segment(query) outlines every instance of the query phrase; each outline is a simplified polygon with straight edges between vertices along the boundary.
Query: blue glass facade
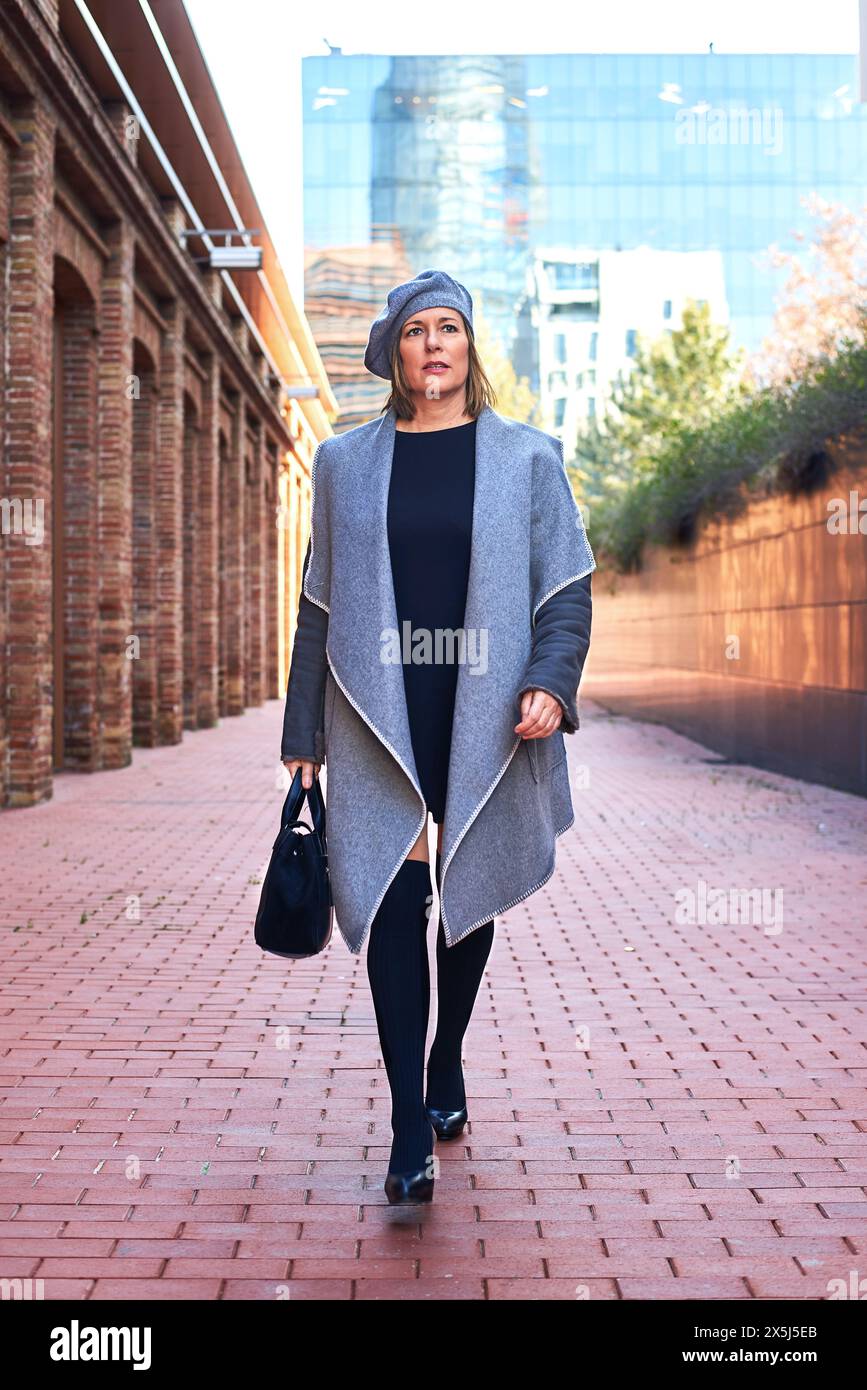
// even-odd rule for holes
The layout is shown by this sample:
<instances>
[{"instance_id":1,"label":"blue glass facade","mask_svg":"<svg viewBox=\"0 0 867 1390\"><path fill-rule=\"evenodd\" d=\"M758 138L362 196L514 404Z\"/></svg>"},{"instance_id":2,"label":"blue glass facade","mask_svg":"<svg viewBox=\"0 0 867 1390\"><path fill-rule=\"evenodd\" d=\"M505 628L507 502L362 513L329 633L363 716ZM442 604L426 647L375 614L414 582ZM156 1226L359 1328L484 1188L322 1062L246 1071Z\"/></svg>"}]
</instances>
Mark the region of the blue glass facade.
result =
<instances>
[{"instance_id":1,"label":"blue glass facade","mask_svg":"<svg viewBox=\"0 0 867 1390\"><path fill-rule=\"evenodd\" d=\"M770 243L793 247L792 231L811 225L799 199L812 191L856 209L864 203L867 180L867 108L857 102L857 58L852 55L687 55L375 56L334 54L303 61L305 240L308 249L367 245L376 224L397 229L413 272L433 264L447 268L483 298L486 316L512 350L516 308L525 290L525 268L539 246L627 250L643 244L664 250L720 250L735 343L754 349L769 329L779 278L753 261Z\"/></svg>"}]
</instances>

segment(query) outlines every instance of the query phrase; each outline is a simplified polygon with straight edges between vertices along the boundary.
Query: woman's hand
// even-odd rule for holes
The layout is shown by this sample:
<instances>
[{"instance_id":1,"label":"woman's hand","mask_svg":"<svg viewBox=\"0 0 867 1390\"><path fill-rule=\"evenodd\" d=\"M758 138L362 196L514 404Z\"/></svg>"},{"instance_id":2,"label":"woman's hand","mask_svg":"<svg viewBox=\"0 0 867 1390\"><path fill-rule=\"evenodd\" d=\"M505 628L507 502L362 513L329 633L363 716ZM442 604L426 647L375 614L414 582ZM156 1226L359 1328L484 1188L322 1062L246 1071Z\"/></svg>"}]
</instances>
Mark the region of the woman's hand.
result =
<instances>
[{"instance_id":1,"label":"woman's hand","mask_svg":"<svg viewBox=\"0 0 867 1390\"><path fill-rule=\"evenodd\" d=\"M314 776L318 777L321 765L312 761L296 759L282 759L284 765L288 770L292 778L299 766L302 770L302 784L305 789L311 788Z\"/></svg>"},{"instance_id":2,"label":"woman's hand","mask_svg":"<svg viewBox=\"0 0 867 1390\"><path fill-rule=\"evenodd\" d=\"M547 737L559 727L563 717L563 710L558 700L546 691L532 689L524 692L521 698L521 708L522 718L513 731L526 739Z\"/></svg>"}]
</instances>

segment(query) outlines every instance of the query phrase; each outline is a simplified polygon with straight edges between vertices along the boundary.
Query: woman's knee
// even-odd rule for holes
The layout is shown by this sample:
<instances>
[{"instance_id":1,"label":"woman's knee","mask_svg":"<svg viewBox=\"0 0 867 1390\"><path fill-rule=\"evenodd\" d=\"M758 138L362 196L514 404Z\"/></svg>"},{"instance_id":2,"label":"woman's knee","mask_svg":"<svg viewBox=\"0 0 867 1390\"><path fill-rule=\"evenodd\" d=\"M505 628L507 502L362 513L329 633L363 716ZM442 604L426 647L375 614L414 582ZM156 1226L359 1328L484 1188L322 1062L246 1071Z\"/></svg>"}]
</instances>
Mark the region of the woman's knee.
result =
<instances>
[{"instance_id":1,"label":"woman's knee","mask_svg":"<svg viewBox=\"0 0 867 1390\"><path fill-rule=\"evenodd\" d=\"M429 854L427 840L427 818L426 816L424 826L420 834L413 847L406 858L429 862Z\"/></svg>"}]
</instances>

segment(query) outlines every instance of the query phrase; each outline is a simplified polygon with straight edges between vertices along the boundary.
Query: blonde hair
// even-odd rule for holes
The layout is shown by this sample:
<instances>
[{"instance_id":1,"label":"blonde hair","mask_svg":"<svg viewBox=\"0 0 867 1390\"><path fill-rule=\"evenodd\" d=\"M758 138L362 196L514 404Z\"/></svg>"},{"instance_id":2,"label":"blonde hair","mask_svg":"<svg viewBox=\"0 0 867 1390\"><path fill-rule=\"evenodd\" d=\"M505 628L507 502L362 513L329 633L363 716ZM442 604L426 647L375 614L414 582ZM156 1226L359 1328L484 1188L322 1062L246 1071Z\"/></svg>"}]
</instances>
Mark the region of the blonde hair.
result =
<instances>
[{"instance_id":1,"label":"blonde hair","mask_svg":"<svg viewBox=\"0 0 867 1390\"><path fill-rule=\"evenodd\" d=\"M465 384L466 392L466 411L474 420L487 404L495 408L496 394L484 370L476 348L474 338L466 319L461 312L461 316L468 341L468 370ZM382 414L393 407L399 419L412 419L415 415L415 408L410 390L405 377L400 351L401 332L397 332L390 354L391 392L381 411Z\"/></svg>"}]
</instances>

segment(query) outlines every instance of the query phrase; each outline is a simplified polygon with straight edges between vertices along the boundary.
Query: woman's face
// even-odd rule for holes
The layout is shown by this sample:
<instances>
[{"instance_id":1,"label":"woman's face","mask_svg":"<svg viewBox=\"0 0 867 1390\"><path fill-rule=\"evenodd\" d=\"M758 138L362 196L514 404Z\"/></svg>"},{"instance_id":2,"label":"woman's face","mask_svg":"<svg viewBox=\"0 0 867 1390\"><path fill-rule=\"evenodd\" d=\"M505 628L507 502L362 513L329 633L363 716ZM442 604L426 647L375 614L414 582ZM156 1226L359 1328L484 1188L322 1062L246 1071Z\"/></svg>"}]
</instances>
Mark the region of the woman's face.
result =
<instances>
[{"instance_id":1,"label":"woman's face","mask_svg":"<svg viewBox=\"0 0 867 1390\"><path fill-rule=\"evenodd\" d=\"M455 309L434 307L419 312L404 323L401 329L399 349L404 373L411 392L425 393L430 399L444 398L454 392L464 393L468 372L469 342L462 315Z\"/></svg>"}]
</instances>

